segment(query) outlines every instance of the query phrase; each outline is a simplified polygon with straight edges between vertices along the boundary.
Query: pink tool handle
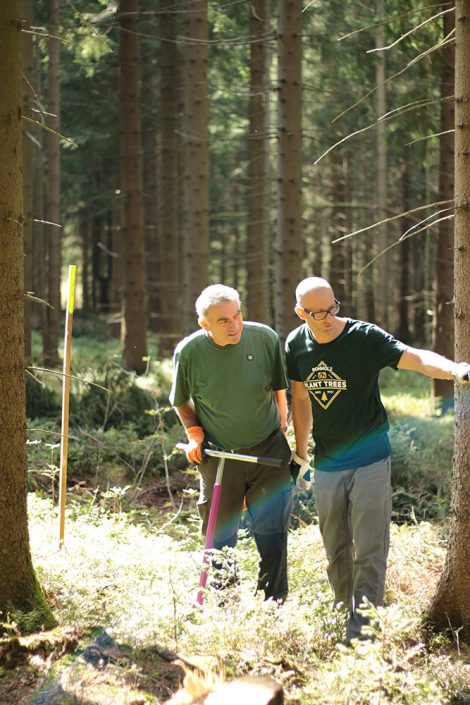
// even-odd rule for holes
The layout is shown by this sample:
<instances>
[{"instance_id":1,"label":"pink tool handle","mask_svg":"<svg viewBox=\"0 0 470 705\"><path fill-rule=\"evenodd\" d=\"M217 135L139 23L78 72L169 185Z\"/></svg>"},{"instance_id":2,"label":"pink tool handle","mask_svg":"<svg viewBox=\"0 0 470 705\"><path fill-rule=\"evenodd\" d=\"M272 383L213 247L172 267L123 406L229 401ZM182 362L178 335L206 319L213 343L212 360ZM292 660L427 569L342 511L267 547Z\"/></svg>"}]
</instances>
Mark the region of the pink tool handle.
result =
<instances>
[{"instance_id":1,"label":"pink tool handle","mask_svg":"<svg viewBox=\"0 0 470 705\"><path fill-rule=\"evenodd\" d=\"M207 530L203 558L203 566L200 574L199 583L199 589L196 600L196 604L200 607L203 603L204 589L206 585L208 572L208 565L214 538L217 515L221 492L221 483L214 483Z\"/></svg>"}]
</instances>

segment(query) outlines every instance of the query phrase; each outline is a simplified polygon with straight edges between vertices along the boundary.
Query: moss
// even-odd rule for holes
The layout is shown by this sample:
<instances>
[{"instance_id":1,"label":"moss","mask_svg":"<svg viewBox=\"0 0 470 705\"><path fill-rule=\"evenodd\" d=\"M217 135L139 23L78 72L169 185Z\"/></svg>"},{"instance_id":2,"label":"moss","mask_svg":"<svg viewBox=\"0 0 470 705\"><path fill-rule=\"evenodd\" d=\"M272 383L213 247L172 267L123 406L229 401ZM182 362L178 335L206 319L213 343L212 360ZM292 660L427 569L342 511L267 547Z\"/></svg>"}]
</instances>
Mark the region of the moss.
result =
<instances>
[{"instance_id":1,"label":"moss","mask_svg":"<svg viewBox=\"0 0 470 705\"><path fill-rule=\"evenodd\" d=\"M8 602L5 611L7 618L3 625L3 630L7 632L13 630L22 634L29 634L52 628L57 626L57 622L33 571L33 578L32 585L26 596L24 595L18 603Z\"/></svg>"}]
</instances>

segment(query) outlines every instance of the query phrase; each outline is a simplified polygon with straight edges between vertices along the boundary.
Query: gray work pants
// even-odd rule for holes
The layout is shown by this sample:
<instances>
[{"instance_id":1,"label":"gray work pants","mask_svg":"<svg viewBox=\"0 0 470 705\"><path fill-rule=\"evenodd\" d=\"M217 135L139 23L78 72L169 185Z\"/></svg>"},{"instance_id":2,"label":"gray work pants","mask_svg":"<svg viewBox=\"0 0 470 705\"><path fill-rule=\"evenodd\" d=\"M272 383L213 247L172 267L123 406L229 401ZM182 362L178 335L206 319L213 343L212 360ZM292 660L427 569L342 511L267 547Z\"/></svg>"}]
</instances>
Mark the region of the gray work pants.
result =
<instances>
[{"instance_id":1,"label":"gray work pants","mask_svg":"<svg viewBox=\"0 0 470 705\"><path fill-rule=\"evenodd\" d=\"M244 499L251 521L251 527L260 556L258 588L264 591L266 598L272 597L277 600L284 600L288 592L287 569L287 535L289 524L292 500L292 493L289 470L290 450L284 434L280 430L253 448L236 450L242 454L280 458L283 462L282 468L277 468L229 459L225 461L220 501L214 539L214 548L235 547ZM207 463L198 466L200 477L200 496L197 509L202 519L202 531L206 533L213 487L215 481L218 462L216 458L208 457Z\"/></svg>"},{"instance_id":2,"label":"gray work pants","mask_svg":"<svg viewBox=\"0 0 470 705\"><path fill-rule=\"evenodd\" d=\"M391 474L390 457L367 466L339 471L315 471L315 497L320 529L328 561L327 572L336 604L341 603L350 611L346 635L349 639L360 636L362 625L367 622L356 611L365 596L375 606L383 604L386 565L389 547L389 538L391 515Z\"/></svg>"}]
</instances>

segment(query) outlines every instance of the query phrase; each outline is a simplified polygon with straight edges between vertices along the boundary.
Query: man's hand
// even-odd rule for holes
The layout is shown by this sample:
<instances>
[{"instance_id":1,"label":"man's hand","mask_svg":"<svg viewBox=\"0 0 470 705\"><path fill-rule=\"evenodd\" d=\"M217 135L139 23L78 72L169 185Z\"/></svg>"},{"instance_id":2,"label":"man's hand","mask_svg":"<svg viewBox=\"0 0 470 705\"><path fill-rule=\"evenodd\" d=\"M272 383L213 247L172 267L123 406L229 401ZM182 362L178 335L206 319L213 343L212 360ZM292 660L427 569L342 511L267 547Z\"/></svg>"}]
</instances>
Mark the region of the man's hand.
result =
<instances>
[{"instance_id":1,"label":"man's hand","mask_svg":"<svg viewBox=\"0 0 470 705\"><path fill-rule=\"evenodd\" d=\"M202 446L204 439L204 429L200 426L192 426L185 429L189 441L186 447L186 456L189 462L195 464L201 464L203 460L203 451Z\"/></svg>"},{"instance_id":2,"label":"man's hand","mask_svg":"<svg viewBox=\"0 0 470 705\"><path fill-rule=\"evenodd\" d=\"M463 384L470 382L470 364L463 362L456 364L454 369L453 376L456 382Z\"/></svg>"},{"instance_id":3,"label":"man's hand","mask_svg":"<svg viewBox=\"0 0 470 705\"><path fill-rule=\"evenodd\" d=\"M295 485L297 491L300 492L309 490L311 485L310 470L310 457L304 458L300 457L293 451L290 463L290 471L291 477Z\"/></svg>"}]
</instances>

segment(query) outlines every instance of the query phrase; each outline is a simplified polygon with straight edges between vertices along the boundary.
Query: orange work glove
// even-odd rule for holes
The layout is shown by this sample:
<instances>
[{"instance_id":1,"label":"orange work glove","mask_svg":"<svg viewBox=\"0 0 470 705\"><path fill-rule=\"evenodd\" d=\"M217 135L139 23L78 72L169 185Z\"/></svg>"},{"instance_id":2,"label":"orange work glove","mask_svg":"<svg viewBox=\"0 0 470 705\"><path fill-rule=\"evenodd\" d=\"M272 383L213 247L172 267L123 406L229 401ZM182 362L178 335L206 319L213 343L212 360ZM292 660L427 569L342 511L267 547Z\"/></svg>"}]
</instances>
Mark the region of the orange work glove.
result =
<instances>
[{"instance_id":1,"label":"orange work glove","mask_svg":"<svg viewBox=\"0 0 470 705\"><path fill-rule=\"evenodd\" d=\"M190 463L198 464L202 464L202 457L203 453L202 448L202 444L204 440L204 429L200 426L193 426L185 429L189 441L186 447L186 457Z\"/></svg>"}]
</instances>

